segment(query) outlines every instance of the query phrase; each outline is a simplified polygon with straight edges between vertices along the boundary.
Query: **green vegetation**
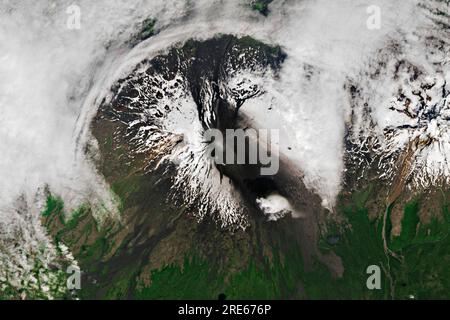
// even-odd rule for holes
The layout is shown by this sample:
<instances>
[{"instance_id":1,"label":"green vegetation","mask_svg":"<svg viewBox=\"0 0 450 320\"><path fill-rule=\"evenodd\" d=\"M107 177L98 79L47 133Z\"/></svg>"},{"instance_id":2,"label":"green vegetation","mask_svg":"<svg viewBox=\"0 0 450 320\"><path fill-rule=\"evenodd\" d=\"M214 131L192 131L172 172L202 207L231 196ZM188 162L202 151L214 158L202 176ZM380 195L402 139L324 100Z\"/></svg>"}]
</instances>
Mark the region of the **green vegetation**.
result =
<instances>
[{"instance_id":1,"label":"green vegetation","mask_svg":"<svg viewBox=\"0 0 450 320\"><path fill-rule=\"evenodd\" d=\"M136 299L164 299L169 297L173 299L209 299L213 298L220 293L220 285L219 281L221 281L218 276L217 271L210 267L207 261L200 259L195 256L190 257L185 257L183 266L173 265L167 266L160 270L154 270L151 275L152 284L136 293Z\"/></svg>"},{"instance_id":2,"label":"green vegetation","mask_svg":"<svg viewBox=\"0 0 450 320\"><path fill-rule=\"evenodd\" d=\"M85 298L99 297L121 299L127 298L146 299L217 299L219 294L225 294L228 299L285 299L306 297L310 299L399 299L418 298L425 299L450 297L450 237L450 217L447 205L443 206L444 222L434 218L429 225L422 225L419 218L420 200L416 199L405 205L401 235L388 242L391 249L402 253L402 261L385 256L382 237L382 218L369 219L368 200L376 196L373 185L340 201L339 211L348 219L348 227L332 223L327 226L328 232L319 240L319 248L325 254L333 252L343 260L344 276L335 280L324 265L315 260L312 270L305 271L298 244L291 244L288 238L279 238L279 243L289 244L282 247L272 246L272 258L263 260L250 255L240 258L248 260L245 267L235 268L236 260L230 256L231 266L218 266L215 261L196 253L186 255L182 264L170 264L160 269L151 271L151 282L148 287L136 282L141 271L139 265L119 267L114 273L101 259L110 251L113 244L105 231L96 235L94 242L81 244L77 257L85 270L109 281L83 288L80 297ZM79 223L89 216L87 207L82 206L72 214L72 219L66 222L63 230L57 234L65 239L74 232L88 236L96 226L93 222ZM369 265L378 265L382 270L382 290L368 290L366 286L367 275L366 270ZM63 214L64 203L58 198L49 196L44 213L47 218L60 220L59 215ZM139 182L132 179L114 185L115 191L126 198ZM330 244L326 239L331 236L339 238L336 243ZM122 253L129 249L121 247Z\"/></svg>"},{"instance_id":3,"label":"green vegetation","mask_svg":"<svg viewBox=\"0 0 450 320\"><path fill-rule=\"evenodd\" d=\"M443 218L441 219L434 216L429 224L422 224L419 217L420 203L419 198L407 203L404 209L404 215L401 224L401 232L399 236L393 238L390 244L390 249L399 252L409 247L419 246L424 244L437 242L446 240L450 232L450 216L448 208L448 205L443 205L441 215Z\"/></svg>"},{"instance_id":4,"label":"green vegetation","mask_svg":"<svg viewBox=\"0 0 450 320\"><path fill-rule=\"evenodd\" d=\"M317 271L312 274L312 279L308 279L310 275L306 276L306 281L308 285L306 289L313 298L352 299L389 299L389 281L385 274L382 275L382 290L377 290L371 291L366 288L366 281L368 276L366 273L367 267L371 265L377 265L383 268L387 267L387 259L384 253L381 229L382 231L382 222L380 219L370 220L366 203L370 196L373 196L373 187L371 186L367 189L353 194L351 198L352 202L348 204L341 204L339 211L348 219L349 227L344 229L339 232L340 227L332 224L328 227L328 234L324 237L333 236L340 233L340 241L334 246L328 245L322 238L320 248L324 251L329 251L331 250L341 258L344 268L344 274L342 278L336 280L332 279L327 270L322 266L317 266ZM344 203L343 198L339 203ZM314 285L315 281L319 283Z\"/></svg>"},{"instance_id":5,"label":"green vegetation","mask_svg":"<svg viewBox=\"0 0 450 320\"><path fill-rule=\"evenodd\" d=\"M401 235L393 239L389 244L390 249L401 252L402 260L400 261L392 257L388 258L384 252L382 237L382 218L371 221L368 217L370 213L366 207L366 201L372 197L377 197L372 187L361 192L354 193L351 198L354 203L342 206L340 210L347 218L351 228L344 231L341 235L342 240L335 246L331 246L322 238L320 242L320 248L325 252L331 250L341 257L345 270L343 278L333 282L329 277L326 270L322 271L322 283L320 287L314 285L311 279L318 279L317 275L322 267L318 265L317 272L305 275L306 289L309 297L326 297L329 290L335 292L334 298L369 299L419 299L450 298L450 292L450 239L448 235L450 231L450 218L447 204L443 208L444 221L434 218L429 225L421 225L418 214L420 207L420 201L416 199L406 204L404 208L404 216ZM364 284L367 278L366 269L369 265L379 265L382 270L382 290L368 291ZM338 231L338 226L329 226L329 235L335 235ZM392 279L392 293L390 289L391 283L386 271ZM388 226L388 235L391 230Z\"/></svg>"},{"instance_id":6,"label":"green vegetation","mask_svg":"<svg viewBox=\"0 0 450 320\"><path fill-rule=\"evenodd\" d=\"M114 194L119 208L118 208L120 212L123 212L124 208L133 206L135 198L134 197L140 190L142 183L143 178L140 176L130 176L130 177L120 180L112 184L112 190Z\"/></svg>"},{"instance_id":7,"label":"green vegetation","mask_svg":"<svg viewBox=\"0 0 450 320\"><path fill-rule=\"evenodd\" d=\"M22 287L19 289L11 285L8 276L6 277L5 281L0 281L0 301L5 300L15 300L19 299L38 300L45 300L51 297L54 299L67 299L71 296L66 287L67 276L64 267L52 270L45 267L44 266L39 259L36 259L33 267L28 274L28 280L22 280L21 285ZM36 281L30 281L29 278L34 278ZM46 287L46 292L42 289Z\"/></svg>"},{"instance_id":8,"label":"green vegetation","mask_svg":"<svg viewBox=\"0 0 450 320\"><path fill-rule=\"evenodd\" d=\"M407 246L411 244L416 235L417 227L419 223L419 217L418 213L419 209L419 200L414 200L405 205L404 211L404 215L401 224L401 232L399 236L393 238L390 244L390 249L394 251L398 251Z\"/></svg>"},{"instance_id":9,"label":"green vegetation","mask_svg":"<svg viewBox=\"0 0 450 320\"><path fill-rule=\"evenodd\" d=\"M154 35L155 35L155 29L156 19L151 18L147 18L142 24L142 26L141 35L140 33L141 40L145 40L149 38Z\"/></svg>"},{"instance_id":10,"label":"green vegetation","mask_svg":"<svg viewBox=\"0 0 450 320\"><path fill-rule=\"evenodd\" d=\"M396 297L403 299L413 296L417 299L446 299L450 298L450 270L448 266L450 265L450 240L449 236L450 228L450 221L447 204L443 205L442 211L443 215L443 219L433 218L430 224L426 225L422 225L417 218L407 217L407 214L412 215L417 214L417 210L421 205L417 202L411 202L405 208L405 216L406 222L402 220L402 227L406 223L407 230L402 230L401 237L405 231L407 236L404 236L400 247L394 247L401 252L403 259L402 263L397 263L396 282Z\"/></svg>"},{"instance_id":11,"label":"green vegetation","mask_svg":"<svg viewBox=\"0 0 450 320\"><path fill-rule=\"evenodd\" d=\"M274 254L273 264L266 260L262 265L252 260L244 270L234 273L227 271L220 271L210 262L195 255L186 256L182 266L176 265L167 266L159 270L153 270L151 277L151 285L136 292L136 299L216 299L223 292L228 299L288 299L296 293L298 281L302 271L301 259L298 253L286 257L283 264L278 254Z\"/></svg>"},{"instance_id":12,"label":"green vegetation","mask_svg":"<svg viewBox=\"0 0 450 320\"><path fill-rule=\"evenodd\" d=\"M62 212L64 208L64 204L61 198L52 196L51 194L47 197L45 209L42 213L43 218L44 217L48 217L52 214L58 214Z\"/></svg>"},{"instance_id":13,"label":"green vegetation","mask_svg":"<svg viewBox=\"0 0 450 320\"><path fill-rule=\"evenodd\" d=\"M257 11L265 16L267 16L269 12L268 5L274 0L256 0L252 2L251 6L253 10Z\"/></svg>"},{"instance_id":14,"label":"green vegetation","mask_svg":"<svg viewBox=\"0 0 450 320\"><path fill-rule=\"evenodd\" d=\"M0 300L21 299L46 299L50 298L57 299L67 299L71 297L71 293L67 290L66 285L67 275L65 271L68 263L62 256L58 258L57 264L57 268L48 268L39 257L45 254L46 247L38 247L38 252L34 252L32 256L25 255L24 258L31 260L34 264L32 269L27 272L19 285L12 286L9 277L10 275L6 274L6 279L0 279ZM45 206L41 214L44 219L56 219L57 223L64 223L64 203L62 199L53 195L49 195L46 200ZM81 210L73 216L80 216ZM61 253L58 246L58 253ZM13 277L17 277L14 273Z\"/></svg>"},{"instance_id":15,"label":"green vegetation","mask_svg":"<svg viewBox=\"0 0 450 320\"><path fill-rule=\"evenodd\" d=\"M86 205L82 205L77 209L70 215L69 220L65 222L65 225L68 230L72 230L77 228L78 224L78 223L89 211L89 207Z\"/></svg>"},{"instance_id":16,"label":"green vegetation","mask_svg":"<svg viewBox=\"0 0 450 320\"><path fill-rule=\"evenodd\" d=\"M361 210L365 209L366 204L370 196L373 195L373 188L374 188L373 184L370 184L366 189L360 192L358 192L354 193L352 197L357 210Z\"/></svg>"},{"instance_id":17,"label":"green vegetation","mask_svg":"<svg viewBox=\"0 0 450 320\"><path fill-rule=\"evenodd\" d=\"M52 219L58 219L61 224L65 226L66 230L71 230L76 229L79 220L89 213L90 209L88 205L84 204L74 211L69 215L69 219L67 219L64 209L64 203L62 199L53 195L49 195L46 201L46 205L44 211L40 214L50 222L52 222Z\"/></svg>"},{"instance_id":18,"label":"green vegetation","mask_svg":"<svg viewBox=\"0 0 450 320\"><path fill-rule=\"evenodd\" d=\"M448 237L440 241L436 242L424 243L417 245L413 245L403 249L402 254L404 258L403 263L397 263L396 270L396 298L405 299L412 295L417 299L450 299L450 242Z\"/></svg>"},{"instance_id":19,"label":"green vegetation","mask_svg":"<svg viewBox=\"0 0 450 320\"><path fill-rule=\"evenodd\" d=\"M385 255L382 237L382 218L370 220L366 202L373 194L375 188L371 187L351 196L352 203L341 205L339 210L346 216L351 227L343 229L336 225L328 225L328 234L320 240L320 248L325 253L332 251L341 257L345 269L343 278L333 279L326 267L316 261L312 271L306 273L302 267L303 263L298 251L283 251L283 260L279 254L274 254L274 259L263 263L250 260L246 269L230 274L218 271L208 261L197 258L186 258L183 266L172 265L152 272L152 285L137 292L136 297L158 299L168 298L183 299L214 299L222 292L230 299L276 299L294 297L301 298L298 287L303 287L305 297L312 299L402 299L418 298L425 299L450 297L450 239L447 235L450 230L450 219L447 205L443 209L446 217L444 222L435 219L430 225L420 226L418 215L420 204L417 199L409 203L404 207L405 217L402 223L402 234L390 244L393 249L402 249L403 261L398 261ZM368 290L366 286L367 275L366 270L369 265L378 265L382 270L382 290ZM340 241L332 246L325 240L328 235L339 235Z\"/></svg>"},{"instance_id":20,"label":"green vegetation","mask_svg":"<svg viewBox=\"0 0 450 320\"><path fill-rule=\"evenodd\" d=\"M450 215L448 209L448 205L444 205L442 210L444 219L440 219L433 217L431 222L427 225L419 225L419 226L414 244L421 243L428 243L442 241L446 239L449 235L450 231Z\"/></svg>"}]
</instances>

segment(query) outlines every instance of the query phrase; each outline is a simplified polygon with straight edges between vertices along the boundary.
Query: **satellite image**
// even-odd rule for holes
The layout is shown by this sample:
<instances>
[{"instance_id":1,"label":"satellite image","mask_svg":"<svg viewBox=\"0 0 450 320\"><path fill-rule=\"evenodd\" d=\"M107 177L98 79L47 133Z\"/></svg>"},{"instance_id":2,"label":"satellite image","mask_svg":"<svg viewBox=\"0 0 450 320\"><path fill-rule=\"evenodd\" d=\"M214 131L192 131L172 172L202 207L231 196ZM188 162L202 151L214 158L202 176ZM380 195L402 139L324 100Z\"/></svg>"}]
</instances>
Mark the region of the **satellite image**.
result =
<instances>
[{"instance_id":1,"label":"satellite image","mask_svg":"<svg viewBox=\"0 0 450 320\"><path fill-rule=\"evenodd\" d=\"M0 0L0 300L415 300L450 299L450 0ZM188 305L178 313L190 314Z\"/></svg>"}]
</instances>

